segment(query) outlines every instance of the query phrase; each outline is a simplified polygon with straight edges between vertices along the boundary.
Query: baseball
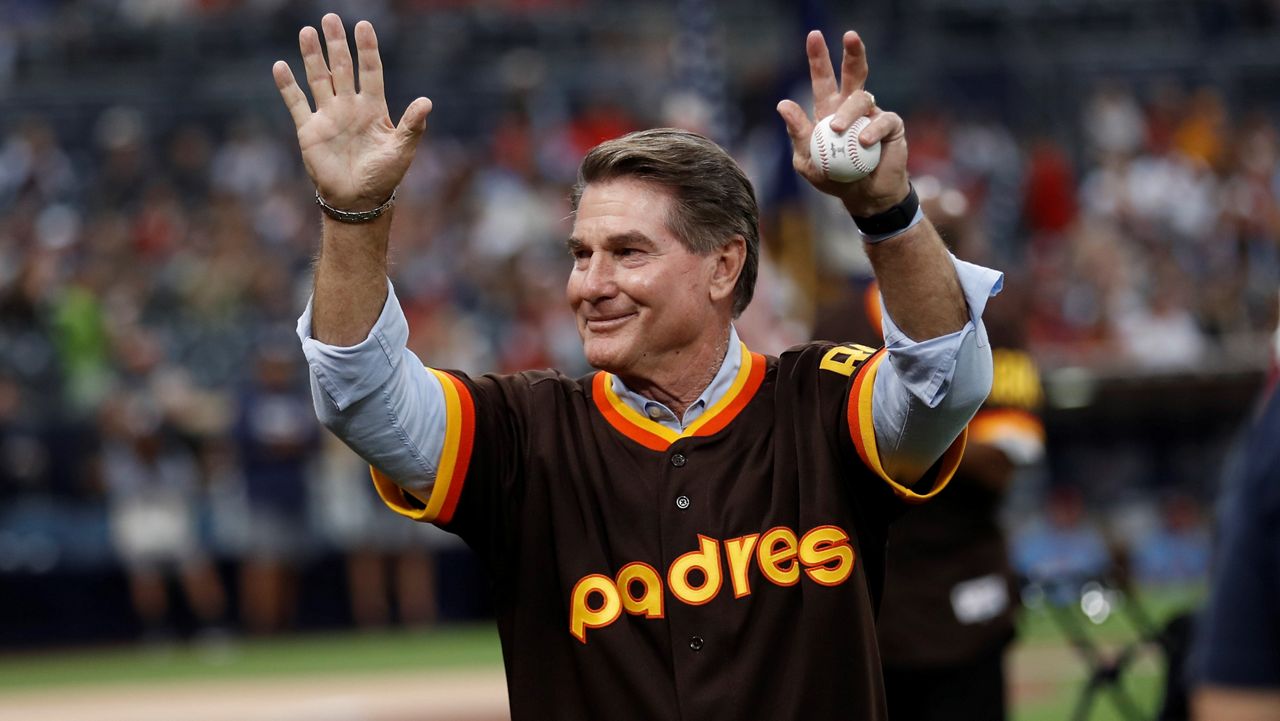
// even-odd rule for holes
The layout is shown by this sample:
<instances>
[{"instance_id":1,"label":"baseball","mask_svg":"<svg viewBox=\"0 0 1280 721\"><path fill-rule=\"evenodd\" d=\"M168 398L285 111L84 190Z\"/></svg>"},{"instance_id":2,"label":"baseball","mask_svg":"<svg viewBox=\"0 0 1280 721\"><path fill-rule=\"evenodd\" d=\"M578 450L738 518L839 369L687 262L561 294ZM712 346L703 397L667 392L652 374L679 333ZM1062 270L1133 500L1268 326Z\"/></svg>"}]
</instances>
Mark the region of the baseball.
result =
<instances>
[{"instance_id":1,"label":"baseball","mask_svg":"<svg viewBox=\"0 0 1280 721\"><path fill-rule=\"evenodd\" d=\"M834 114L824 118L815 125L811 138L810 148L812 163L829 179L840 182L850 182L860 180L874 171L880 159L881 147L879 142L865 148L858 140L858 134L871 122L869 117L860 117L843 133L835 133L830 126Z\"/></svg>"}]
</instances>

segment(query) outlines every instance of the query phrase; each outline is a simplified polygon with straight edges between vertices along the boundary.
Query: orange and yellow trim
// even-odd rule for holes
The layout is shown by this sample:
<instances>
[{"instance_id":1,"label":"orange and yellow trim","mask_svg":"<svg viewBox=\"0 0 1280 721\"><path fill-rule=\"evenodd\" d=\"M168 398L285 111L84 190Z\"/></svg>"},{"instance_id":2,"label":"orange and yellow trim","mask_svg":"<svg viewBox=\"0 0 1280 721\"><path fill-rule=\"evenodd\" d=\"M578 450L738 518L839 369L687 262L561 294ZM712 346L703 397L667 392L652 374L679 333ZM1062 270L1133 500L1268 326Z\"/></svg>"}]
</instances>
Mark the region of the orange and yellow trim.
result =
<instances>
[{"instance_id":1,"label":"orange and yellow trim","mask_svg":"<svg viewBox=\"0 0 1280 721\"><path fill-rule=\"evenodd\" d=\"M960 434L943 455L940 468L930 490L920 493L897 482L888 476L883 467L876 442L872 409L874 382L879 366L887 356L883 347L867 360L856 377L850 393L847 409L847 417L850 434L856 450L862 462L888 484L896 495L910 503L921 503L937 495L950 481L959 466L967 439L968 428Z\"/></svg>"},{"instance_id":2,"label":"orange and yellow trim","mask_svg":"<svg viewBox=\"0 0 1280 721\"><path fill-rule=\"evenodd\" d=\"M412 494L418 503L411 502L406 496L409 492L398 485L376 468L370 468L376 490L386 505L401 515L420 521L447 524L452 520L465 480L474 443L475 419L474 402L468 389L459 379L448 373L427 368L439 380L444 392L446 411L446 433L440 460L432 489L428 497Z\"/></svg>"},{"instance_id":3,"label":"orange and yellow trim","mask_svg":"<svg viewBox=\"0 0 1280 721\"><path fill-rule=\"evenodd\" d=\"M742 362L731 386L722 398L681 431L676 431L648 418L625 403L613 389L613 375L606 372L598 372L593 379L592 395L597 407L609 423L622 434L650 450L665 451L677 440L688 437L713 435L724 429L748 404L762 384L766 369L765 357L748 350L745 344L740 344Z\"/></svg>"}]
</instances>

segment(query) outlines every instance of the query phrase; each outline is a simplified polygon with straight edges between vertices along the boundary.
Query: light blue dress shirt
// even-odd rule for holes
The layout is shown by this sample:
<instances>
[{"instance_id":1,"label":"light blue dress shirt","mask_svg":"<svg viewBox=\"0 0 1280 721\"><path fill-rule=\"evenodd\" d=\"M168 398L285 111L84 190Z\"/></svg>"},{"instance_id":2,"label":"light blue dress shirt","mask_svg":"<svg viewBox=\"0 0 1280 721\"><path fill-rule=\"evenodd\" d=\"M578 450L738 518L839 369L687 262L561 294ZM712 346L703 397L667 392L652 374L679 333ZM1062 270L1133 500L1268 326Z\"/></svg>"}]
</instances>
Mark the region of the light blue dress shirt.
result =
<instances>
[{"instance_id":1,"label":"light blue dress shirt","mask_svg":"<svg viewBox=\"0 0 1280 721\"><path fill-rule=\"evenodd\" d=\"M407 347L408 325L389 280L388 296L381 314L365 340L351 348L326 345L311 337L311 302L298 320L297 330L310 370L313 399L319 420L363 457L408 490L429 494L443 447L446 421L443 390L438 380ZM999 272L952 258L968 305L970 320L958 332L920 342L909 339L885 312L882 322L888 358L876 375L872 404L876 440L885 472L898 483L913 483L940 457L980 407L992 387L991 353L981 318L987 300L999 292L1004 278ZM636 411L676 431L693 422L729 390L742 362L737 330L731 327L729 349L718 373L680 419L668 407L631 391L614 375L614 392Z\"/></svg>"}]
</instances>

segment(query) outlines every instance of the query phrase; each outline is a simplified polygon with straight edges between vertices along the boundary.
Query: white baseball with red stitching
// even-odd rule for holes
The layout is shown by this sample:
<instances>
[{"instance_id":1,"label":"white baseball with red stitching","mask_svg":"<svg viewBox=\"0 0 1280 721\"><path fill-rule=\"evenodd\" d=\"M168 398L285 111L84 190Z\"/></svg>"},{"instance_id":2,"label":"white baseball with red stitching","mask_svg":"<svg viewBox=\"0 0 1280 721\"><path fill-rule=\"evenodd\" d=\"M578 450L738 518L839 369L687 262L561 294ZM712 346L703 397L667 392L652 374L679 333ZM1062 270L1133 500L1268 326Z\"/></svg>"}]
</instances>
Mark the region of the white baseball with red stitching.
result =
<instances>
[{"instance_id":1,"label":"white baseball with red stitching","mask_svg":"<svg viewBox=\"0 0 1280 721\"><path fill-rule=\"evenodd\" d=\"M824 176L837 182L852 182L862 179L874 171L880 159L881 147L879 142L865 148L857 139L859 134L870 122L870 117L860 117L843 133L835 133L830 126L832 115L824 118L815 125L810 142L811 160Z\"/></svg>"}]
</instances>

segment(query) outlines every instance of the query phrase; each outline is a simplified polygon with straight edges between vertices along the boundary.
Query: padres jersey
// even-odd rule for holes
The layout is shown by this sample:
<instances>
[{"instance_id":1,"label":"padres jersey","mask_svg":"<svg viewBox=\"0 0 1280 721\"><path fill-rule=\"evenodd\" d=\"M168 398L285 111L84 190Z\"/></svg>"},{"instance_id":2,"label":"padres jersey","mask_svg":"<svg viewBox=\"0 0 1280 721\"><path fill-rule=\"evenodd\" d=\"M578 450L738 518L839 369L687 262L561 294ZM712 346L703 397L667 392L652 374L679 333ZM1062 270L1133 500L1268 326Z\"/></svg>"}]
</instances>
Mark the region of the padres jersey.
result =
<instances>
[{"instance_id":1,"label":"padres jersey","mask_svg":"<svg viewBox=\"0 0 1280 721\"><path fill-rule=\"evenodd\" d=\"M903 503L925 500L946 485L961 457L963 434L914 488L901 487L884 475L876 447L871 405L875 374L886 355L863 347L811 343L772 359L743 350L741 367L728 394L679 434L637 413L615 395L610 374L600 372L575 380L550 371L476 377L432 369L445 389L448 421L443 454L430 497L414 497L374 470L374 483L387 506L408 517L439 524L464 538L491 570L513 719L884 719L885 713L873 615L882 584L885 529Z\"/></svg>"}]
</instances>

